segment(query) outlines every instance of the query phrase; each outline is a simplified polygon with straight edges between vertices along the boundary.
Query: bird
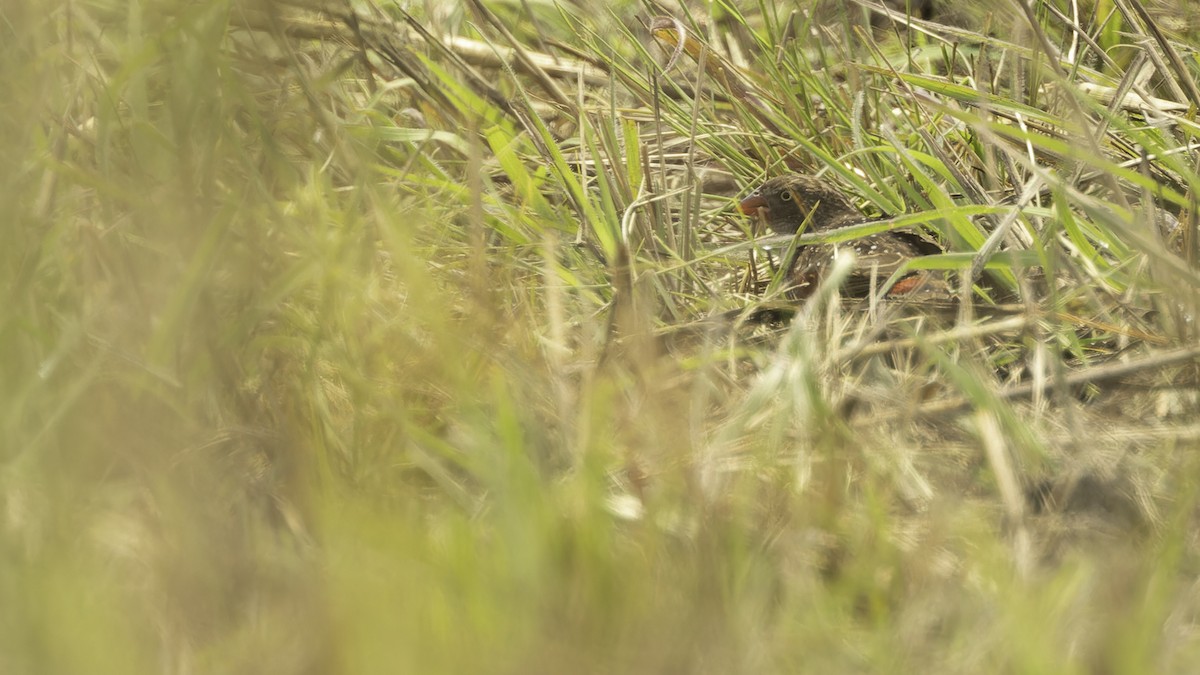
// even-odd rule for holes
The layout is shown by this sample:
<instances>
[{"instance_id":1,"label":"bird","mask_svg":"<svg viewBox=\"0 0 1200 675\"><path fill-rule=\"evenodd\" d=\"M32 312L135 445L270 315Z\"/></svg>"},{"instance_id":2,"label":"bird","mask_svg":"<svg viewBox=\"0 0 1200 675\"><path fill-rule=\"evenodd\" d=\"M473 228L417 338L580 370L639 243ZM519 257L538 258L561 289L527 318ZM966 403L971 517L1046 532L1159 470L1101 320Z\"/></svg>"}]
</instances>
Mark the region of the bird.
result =
<instances>
[{"instance_id":1,"label":"bird","mask_svg":"<svg viewBox=\"0 0 1200 675\"><path fill-rule=\"evenodd\" d=\"M856 254L856 264L843 286L846 296L864 297L883 284L910 259L943 252L940 247L914 232L903 230L894 230L874 234L838 244L811 244L799 246L787 272L790 283L789 296L797 300L804 300L814 291L840 248L848 248ZM772 231L785 235L797 235L806 224L808 231L818 233L870 222L840 189L823 180L803 174L789 174L769 179L740 202L739 209L745 215L763 219ZM915 270L900 278L886 293L886 297L919 300L952 300L954 295L941 272L930 270Z\"/></svg>"}]
</instances>

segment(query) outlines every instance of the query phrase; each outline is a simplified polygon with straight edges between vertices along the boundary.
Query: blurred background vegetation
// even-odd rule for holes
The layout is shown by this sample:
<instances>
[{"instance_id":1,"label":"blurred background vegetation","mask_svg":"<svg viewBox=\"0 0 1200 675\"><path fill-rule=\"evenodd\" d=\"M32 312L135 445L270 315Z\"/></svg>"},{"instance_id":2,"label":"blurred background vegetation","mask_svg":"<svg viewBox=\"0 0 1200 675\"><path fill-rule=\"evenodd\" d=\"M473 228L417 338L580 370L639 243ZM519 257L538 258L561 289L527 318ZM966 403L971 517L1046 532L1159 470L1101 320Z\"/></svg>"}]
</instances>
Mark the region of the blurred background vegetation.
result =
<instances>
[{"instance_id":1,"label":"blurred background vegetation","mask_svg":"<svg viewBox=\"0 0 1200 675\"><path fill-rule=\"evenodd\" d=\"M1200 13L1192 2L1109 0L998 2L577 3L566 0L411 2L8 0L0 10L2 290L0 332L0 673L795 672L1191 672L1200 660L1198 489L1196 212ZM925 262L979 282L971 303L943 318L839 299L831 286L801 308L781 301L779 275L733 198L787 170L822 174L869 213L928 230L949 252Z\"/></svg>"}]
</instances>

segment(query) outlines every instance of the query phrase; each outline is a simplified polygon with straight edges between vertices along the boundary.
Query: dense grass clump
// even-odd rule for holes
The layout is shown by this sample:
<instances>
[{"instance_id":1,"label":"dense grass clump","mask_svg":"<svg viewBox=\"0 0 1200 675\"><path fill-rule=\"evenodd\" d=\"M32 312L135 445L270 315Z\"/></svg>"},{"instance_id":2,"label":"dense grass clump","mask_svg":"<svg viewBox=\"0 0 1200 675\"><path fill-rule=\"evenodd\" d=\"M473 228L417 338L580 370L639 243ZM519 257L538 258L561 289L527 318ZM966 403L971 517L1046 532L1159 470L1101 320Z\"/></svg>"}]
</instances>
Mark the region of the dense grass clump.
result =
<instances>
[{"instance_id":1,"label":"dense grass clump","mask_svg":"<svg viewBox=\"0 0 1200 675\"><path fill-rule=\"evenodd\" d=\"M0 671L5 673L786 672L1190 672L1200 657L1197 380L1200 25L1192 3L1130 0L975 2L596 3L471 1L456 3L9 1L2 10L0 59L4 301L0 317ZM913 227L945 249L908 268L946 270L962 287L955 303L921 304L839 293L844 258L809 300L789 300L781 261L794 247ZM847 230L771 238L735 208L736 199L769 177L791 172L820 175L876 221Z\"/></svg>"}]
</instances>

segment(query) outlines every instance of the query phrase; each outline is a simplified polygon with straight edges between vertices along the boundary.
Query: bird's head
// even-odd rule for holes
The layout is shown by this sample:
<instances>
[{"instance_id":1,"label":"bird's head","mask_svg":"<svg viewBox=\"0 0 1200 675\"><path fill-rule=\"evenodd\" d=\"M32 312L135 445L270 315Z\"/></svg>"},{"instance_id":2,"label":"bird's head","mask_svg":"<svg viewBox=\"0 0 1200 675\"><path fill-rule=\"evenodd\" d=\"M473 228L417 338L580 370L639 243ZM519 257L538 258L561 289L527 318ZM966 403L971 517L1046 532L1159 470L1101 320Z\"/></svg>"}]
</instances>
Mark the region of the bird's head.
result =
<instances>
[{"instance_id":1,"label":"bird's head","mask_svg":"<svg viewBox=\"0 0 1200 675\"><path fill-rule=\"evenodd\" d=\"M763 217L770 228L779 234L794 234L808 221L810 230L817 231L846 226L863 220L862 215L848 199L836 188L813 177L795 174L770 179L739 203L739 208L743 214Z\"/></svg>"}]
</instances>

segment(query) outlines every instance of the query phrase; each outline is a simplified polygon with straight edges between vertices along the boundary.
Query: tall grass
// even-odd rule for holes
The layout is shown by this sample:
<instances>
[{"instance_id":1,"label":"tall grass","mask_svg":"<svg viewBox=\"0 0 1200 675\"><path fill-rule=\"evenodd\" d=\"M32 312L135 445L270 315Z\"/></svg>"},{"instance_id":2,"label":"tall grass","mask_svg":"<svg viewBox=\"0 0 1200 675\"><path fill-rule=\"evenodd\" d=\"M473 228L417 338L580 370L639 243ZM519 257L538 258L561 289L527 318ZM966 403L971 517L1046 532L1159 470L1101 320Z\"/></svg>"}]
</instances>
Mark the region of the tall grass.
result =
<instances>
[{"instance_id":1,"label":"tall grass","mask_svg":"<svg viewBox=\"0 0 1200 675\"><path fill-rule=\"evenodd\" d=\"M1029 11L951 3L931 22L882 15L869 3L673 5L482 2L317 7L303 2L14 2L4 5L0 56L4 306L0 316L0 670L6 673L145 672L844 672L849 671L1188 672L1196 661L1196 344L1197 37L1191 5L1114 0L1034 3ZM787 170L821 174L882 220L849 232L802 235L802 244L897 227L922 227L948 251L912 265L947 269L972 282L951 311L840 298L836 273L807 304L787 302L777 261L787 243L758 237L731 198Z\"/></svg>"}]
</instances>

